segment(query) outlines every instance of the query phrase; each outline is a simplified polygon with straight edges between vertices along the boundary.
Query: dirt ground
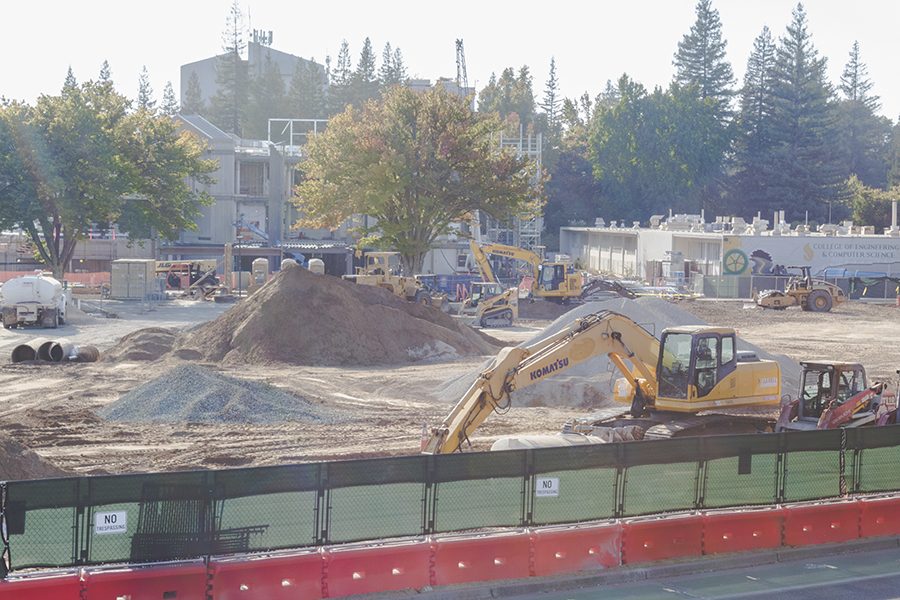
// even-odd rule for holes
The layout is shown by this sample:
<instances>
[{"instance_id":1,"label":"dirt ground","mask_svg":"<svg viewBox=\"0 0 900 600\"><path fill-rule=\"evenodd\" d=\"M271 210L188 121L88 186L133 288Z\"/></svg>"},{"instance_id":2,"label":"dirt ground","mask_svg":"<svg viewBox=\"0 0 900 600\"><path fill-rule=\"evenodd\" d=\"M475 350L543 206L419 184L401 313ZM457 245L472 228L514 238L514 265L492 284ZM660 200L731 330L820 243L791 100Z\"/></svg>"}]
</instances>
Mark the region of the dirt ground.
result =
<instances>
[{"instance_id":1,"label":"dirt ground","mask_svg":"<svg viewBox=\"0 0 900 600\"><path fill-rule=\"evenodd\" d=\"M94 411L173 366L166 361L81 364L0 364L0 429L57 465L74 473L113 473L257 465L413 453L418 452L423 426L438 424L452 406L433 397L430 392L449 379L479 366L485 357L447 362L428 362L399 367L355 368L293 366L233 367L208 366L234 376L261 380L331 406L346 416L338 424L227 425L176 425L108 423L99 418ZM765 311L736 302L686 301L681 305L710 323L735 327L741 336L767 350L800 359L828 358L863 362L872 377L889 377L900 367L900 351L892 342L900 337L900 308L851 302L826 315L795 310ZM76 343L92 343L104 351L129 331L151 326L184 329L217 317L227 306L177 301L157 305L154 310L121 302L104 306L119 315L118 319L97 318L73 312L68 324L58 330L0 330L0 355L5 362L13 346L34 337L65 337ZM476 449L485 449L500 435L556 432L565 420L585 409L513 407L507 415L489 418L474 439ZM519 326L505 330L491 330L491 334L513 346L539 332L555 313L542 320L522 320Z\"/></svg>"}]
</instances>

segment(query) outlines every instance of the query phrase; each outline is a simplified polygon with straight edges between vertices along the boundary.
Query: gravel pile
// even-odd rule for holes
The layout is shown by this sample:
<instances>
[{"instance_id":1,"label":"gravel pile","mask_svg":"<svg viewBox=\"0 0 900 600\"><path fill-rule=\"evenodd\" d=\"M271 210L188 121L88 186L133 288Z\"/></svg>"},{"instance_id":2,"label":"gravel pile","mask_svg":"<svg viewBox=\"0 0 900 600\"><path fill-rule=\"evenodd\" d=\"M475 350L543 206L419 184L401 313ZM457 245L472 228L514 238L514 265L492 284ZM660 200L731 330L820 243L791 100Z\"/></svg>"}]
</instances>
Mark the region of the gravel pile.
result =
<instances>
[{"instance_id":1,"label":"gravel pile","mask_svg":"<svg viewBox=\"0 0 900 600\"><path fill-rule=\"evenodd\" d=\"M175 354L195 353L197 359L228 364L257 364L280 363L329 366L361 366L399 364L427 360L443 360L472 355L494 355L498 349L496 341L436 309L403 300L380 288L356 284L330 276L314 274L303 268L284 269L251 296L216 319L180 336L175 347Z\"/></svg>"},{"instance_id":2,"label":"gravel pile","mask_svg":"<svg viewBox=\"0 0 900 600\"><path fill-rule=\"evenodd\" d=\"M514 392L511 396L515 406L568 406L582 408L598 408L612 403L612 384L620 375L605 354L593 357L566 370L564 375L559 375ZM703 320L673 303L657 298L644 297L633 300L622 298L612 298L577 306L552 323L541 332L521 345L531 345L552 335L567 327L577 318L603 310L609 310L627 316L659 338L666 327L708 324ZM795 390L799 383L800 368L798 363L783 355L773 355L738 338L737 349L755 351L760 358L777 360L781 366L783 390ZM450 379L435 391L435 396L442 401L455 402L461 398L480 372L490 365L488 360L478 369Z\"/></svg>"},{"instance_id":3,"label":"gravel pile","mask_svg":"<svg viewBox=\"0 0 900 600\"><path fill-rule=\"evenodd\" d=\"M111 421L130 422L234 424L264 424L286 422L328 423L340 419L337 412L322 405L314 403L261 382L251 381L226 376L196 365L183 364L125 394L116 401L98 411L101 417Z\"/></svg>"}]
</instances>

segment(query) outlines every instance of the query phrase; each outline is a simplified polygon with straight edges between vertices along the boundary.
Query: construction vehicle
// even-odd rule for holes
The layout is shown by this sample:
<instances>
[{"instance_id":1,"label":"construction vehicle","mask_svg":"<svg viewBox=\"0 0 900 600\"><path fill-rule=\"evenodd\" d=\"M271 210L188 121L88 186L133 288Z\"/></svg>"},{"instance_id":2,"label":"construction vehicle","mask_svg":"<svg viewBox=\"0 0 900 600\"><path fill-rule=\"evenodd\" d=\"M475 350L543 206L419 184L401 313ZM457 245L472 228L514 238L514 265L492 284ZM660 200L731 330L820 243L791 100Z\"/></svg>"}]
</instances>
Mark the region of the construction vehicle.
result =
<instances>
[{"instance_id":1,"label":"construction vehicle","mask_svg":"<svg viewBox=\"0 0 900 600\"><path fill-rule=\"evenodd\" d=\"M511 327L518 318L518 288L511 288L504 291L501 285L495 282L471 282L471 296L463 304L461 313L474 315L473 323L483 328L500 327Z\"/></svg>"},{"instance_id":2,"label":"construction vehicle","mask_svg":"<svg viewBox=\"0 0 900 600\"><path fill-rule=\"evenodd\" d=\"M879 426L897 423L897 392L888 388L887 381L868 384L865 370L861 364L832 361L811 362L800 362L803 369L798 399L784 403L775 431L800 431L830 429L844 427Z\"/></svg>"},{"instance_id":3,"label":"construction vehicle","mask_svg":"<svg viewBox=\"0 0 900 600\"><path fill-rule=\"evenodd\" d=\"M416 277L400 275L400 254L396 252L368 252L365 256L364 266L357 268L355 275L343 275L343 279L362 285L370 285L385 289L397 296L412 302L430 306L435 305L442 309L450 302L446 294L442 294Z\"/></svg>"},{"instance_id":4,"label":"construction vehicle","mask_svg":"<svg viewBox=\"0 0 900 600\"><path fill-rule=\"evenodd\" d=\"M526 262L530 266L532 278L531 296L564 303L581 298L583 279L581 274L575 271L571 264L564 262L545 262L535 253L519 247L500 244L480 244L474 240L470 240L470 249L484 281L498 281L490 264L489 255L501 256Z\"/></svg>"},{"instance_id":5,"label":"construction vehicle","mask_svg":"<svg viewBox=\"0 0 900 600\"><path fill-rule=\"evenodd\" d=\"M221 287L216 273L217 267L217 261L212 259L206 260L194 260L156 261L155 272L158 277L164 278L166 291L181 292L185 297L196 298L209 297Z\"/></svg>"},{"instance_id":6,"label":"construction vehicle","mask_svg":"<svg viewBox=\"0 0 900 600\"><path fill-rule=\"evenodd\" d=\"M741 433L772 430L780 400L781 374L778 362L759 359L753 352L737 352L734 329L724 327L700 326L667 328L659 339L626 316L610 311L601 311L578 319L559 332L533 344L503 349L488 368L482 372L439 427L433 429L422 450L433 454L454 452L466 446L474 430L493 412L503 413L510 407L510 393L565 372L578 364L595 356L606 354L623 376L614 385L614 400L631 408L615 407L566 423L561 434L552 438L551 445L563 445L716 433Z\"/></svg>"},{"instance_id":7,"label":"construction vehicle","mask_svg":"<svg viewBox=\"0 0 900 600\"><path fill-rule=\"evenodd\" d=\"M67 301L67 296L60 282L48 274L38 272L34 274L13 278L0 285L0 313L4 327L10 329L19 325L39 325L46 328L56 328L65 322Z\"/></svg>"},{"instance_id":8,"label":"construction vehicle","mask_svg":"<svg viewBox=\"0 0 900 600\"><path fill-rule=\"evenodd\" d=\"M812 278L810 266L802 266L798 267L786 267L790 269L799 269L802 275L793 277L788 282L785 291L775 290L765 290L754 295L754 301L760 307L780 310L792 306L800 306L803 311L826 312L831 310L834 304L846 302L846 296L841 288L824 280Z\"/></svg>"}]
</instances>

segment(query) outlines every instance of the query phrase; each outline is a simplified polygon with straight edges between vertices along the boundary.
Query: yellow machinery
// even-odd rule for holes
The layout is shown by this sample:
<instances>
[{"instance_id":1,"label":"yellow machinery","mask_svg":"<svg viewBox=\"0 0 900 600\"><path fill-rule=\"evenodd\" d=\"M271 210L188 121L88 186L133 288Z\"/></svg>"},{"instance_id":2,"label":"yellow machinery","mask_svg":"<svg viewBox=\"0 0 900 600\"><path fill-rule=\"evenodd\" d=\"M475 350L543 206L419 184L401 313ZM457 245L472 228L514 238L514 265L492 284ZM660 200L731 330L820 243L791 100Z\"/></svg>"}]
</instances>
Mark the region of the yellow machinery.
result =
<instances>
[{"instance_id":1,"label":"yellow machinery","mask_svg":"<svg viewBox=\"0 0 900 600\"><path fill-rule=\"evenodd\" d=\"M841 288L824 280L811 278L810 266L801 267L787 267L791 269L799 269L802 274L798 277L792 277L789 281L784 292L777 290L765 290L754 296L755 303L763 308L778 309L784 309L790 306L800 306L803 311L824 312L829 312L835 304L846 302L846 296Z\"/></svg>"},{"instance_id":2,"label":"yellow machinery","mask_svg":"<svg viewBox=\"0 0 900 600\"><path fill-rule=\"evenodd\" d=\"M582 295L583 280L581 274L575 271L571 264L560 262L545 262L536 253L518 247L500 244L480 244L474 240L470 240L470 247L473 257L481 272L484 281L497 281L490 264L489 255L503 256L528 263L533 276L531 292L533 296L563 302L580 299Z\"/></svg>"},{"instance_id":3,"label":"yellow machinery","mask_svg":"<svg viewBox=\"0 0 900 600\"><path fill-rule=\"evenodd\" d=\"M471 295L462 308L462 314L470 314L475 316L473 323L485 328L490 327L511 327L518 318L518 288L511 288L504 291L499 283L493 282L471 282Z\"/></svg>"},{"instance_id":4,"label":"yellow machinery","mask_svg":"<svg viewBox=\"0 0 900 600\"><path fill-rule=\"evenodd\" d=\"M630 404L630 410L616 408L565 424L564 433L582 438L582 443L593 443L617 439L659 438L704 433L746 432L770 429L774 420L746 414L753 409L731 410L737 407L772 407L775 413L780 402L781 380L779 363L759 359L750 353L737 353L735 334L732 328L703 326L669 328L663 332L661 341L626 316L610 311L602 311L578 319L561 331L529 346L504 348L472 385L439 427L433 429L424 449L426 453L447 453L460 450L477 427L493 412L503 412L509 408L511 392L555 376L594 356L605 354L625 378L616 381L614 397L617 402Z\"/></svg>"},{"instance_id":5,"label":"yellow machinery","mask_svg":"<svg viewBox=\"0 0 900 600\"><path fill-rule=\"evenodd\" d=\"M365 258L365 265L357 269L357 273L353 275L344 275L343 278L362 285L370 285L380 287L389 291L395 295L410 301L430 306L437 301L438 305L447 302L446 295L442 296L435 294L425 285L415 277L411 277L400 275L400 255L396 252L367 252Z\"/></svg>"}]
</instances>

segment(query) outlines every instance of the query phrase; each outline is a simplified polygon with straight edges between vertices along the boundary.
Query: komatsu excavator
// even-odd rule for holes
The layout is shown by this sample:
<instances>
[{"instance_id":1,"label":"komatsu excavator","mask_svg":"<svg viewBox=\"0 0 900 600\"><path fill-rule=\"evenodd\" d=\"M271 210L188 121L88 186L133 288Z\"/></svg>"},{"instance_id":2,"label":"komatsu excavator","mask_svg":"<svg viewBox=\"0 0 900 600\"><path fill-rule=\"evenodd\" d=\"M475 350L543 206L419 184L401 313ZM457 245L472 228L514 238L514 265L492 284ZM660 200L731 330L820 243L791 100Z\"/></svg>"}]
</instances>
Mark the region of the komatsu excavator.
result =
<instances>
[{"instance_id":1,"label":"komatsu excavator","mask_svg":"<svg viewBox=\"0 0 900 600\"><path fill-rule=\"evenodd\" d=\"M778 362L758 359L754 353L736 351L735 330L724 327L700 326L667 328L659 339L626 316L610 311L601 311L578 319L561 331L531 345L504 348L487 369L483 371L439 427L433 428L422 452L434 454L458 451L468 444L470 436L492 412L502 413L509 408L511 392L556 376L593 357L605 354L625 378L616 382L613 399L630 407L613 408L567 423L560 436L544 436L556 438L552 445L562 445L701 434L770 431L775 422L767 413L777 414L781 389L781 376Z\"/></svg>"}]
</instances>

